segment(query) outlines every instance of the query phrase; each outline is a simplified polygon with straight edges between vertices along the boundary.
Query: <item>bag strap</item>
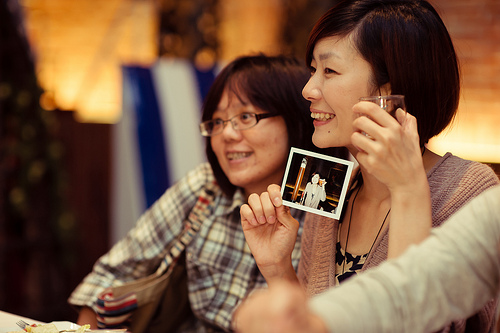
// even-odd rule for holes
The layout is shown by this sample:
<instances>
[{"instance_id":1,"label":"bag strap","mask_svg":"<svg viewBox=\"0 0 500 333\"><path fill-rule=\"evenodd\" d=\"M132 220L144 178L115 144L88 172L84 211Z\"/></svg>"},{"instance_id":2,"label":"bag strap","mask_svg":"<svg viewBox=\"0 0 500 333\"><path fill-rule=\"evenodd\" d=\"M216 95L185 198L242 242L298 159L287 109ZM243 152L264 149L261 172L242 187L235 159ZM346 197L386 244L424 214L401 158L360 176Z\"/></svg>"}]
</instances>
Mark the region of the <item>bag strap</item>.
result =
<instances>
[{"instance_id":1,"label":"bag strap","mask_svg":"<svg viewBox=\"0 0 500 333\"><path fill-rule=\"evenodd\" d=\"M107 326L120 325L126 322L135 311L138 308L144 307L148 303L154 306L149 308L154 310L155 306L151 301L158 295L158 290L164 290L175 268L178 267L177 263L186 247L192 240L200 228L202 224L211 213L217 187L214 181L201 190L198 198L193 208L184 221L184 227L182 231L171 243L172 245L166 250L166 254L159 267L156 272L146 277L115 287L110 287L105 290L98 296L96 313L101 326Z\"/></svg>"},{"instance_id":2,"label":"bag strap","mask_svg":"<svg viewBox=\"0 0 500 333\"><path fill-rule=\"evenodd\" d=\"M189 214L185 222L184 228L180 234L178 235L165 256L160 265L155 273L158 276L164 274L174 261L175 262L179 257L192 240L200 228L205 218L211 214L210 208L210 204L213 203L215 195L216 185L215 181L211 182L201 192L195 205Z\"/></svg>"}]
</instances>

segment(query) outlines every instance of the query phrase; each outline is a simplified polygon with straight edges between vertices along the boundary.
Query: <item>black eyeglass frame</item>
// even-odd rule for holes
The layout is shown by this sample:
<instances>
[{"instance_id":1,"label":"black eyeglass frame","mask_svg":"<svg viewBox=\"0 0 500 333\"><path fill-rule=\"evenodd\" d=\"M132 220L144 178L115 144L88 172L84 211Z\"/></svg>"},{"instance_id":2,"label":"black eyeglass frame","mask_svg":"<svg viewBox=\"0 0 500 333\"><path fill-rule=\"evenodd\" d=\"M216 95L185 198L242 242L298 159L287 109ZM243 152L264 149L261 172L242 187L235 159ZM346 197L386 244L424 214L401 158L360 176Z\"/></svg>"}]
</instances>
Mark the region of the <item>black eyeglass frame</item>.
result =
<instances>
[{"instance_id":1,"label":"black eyeglass frame","mask_svg":"<svg viewBox=\"0 0 500 333\"><path fill-rule=\"evenodd\" d=\"M279 116L279 114L264 113L260 114L255 113L251 112L244 112L229 118L231 119L223 120L219 118L217 119L208 120L201 123L200 122L199 129L202 136L209 137L220 134L224 129L227 123L231 123L232 128L239 131L249 129L257 125L260 120L272 117ZM233 121L233 119L237 118L243 115L253 115L255 118L255 123L248 127L242 128L235 128ZM220 131L217 131L214 135L213 131L211 134L207 129L209 124L214 122L217 120L222 120L222 126Z\"/></svg>"}]
</instances>

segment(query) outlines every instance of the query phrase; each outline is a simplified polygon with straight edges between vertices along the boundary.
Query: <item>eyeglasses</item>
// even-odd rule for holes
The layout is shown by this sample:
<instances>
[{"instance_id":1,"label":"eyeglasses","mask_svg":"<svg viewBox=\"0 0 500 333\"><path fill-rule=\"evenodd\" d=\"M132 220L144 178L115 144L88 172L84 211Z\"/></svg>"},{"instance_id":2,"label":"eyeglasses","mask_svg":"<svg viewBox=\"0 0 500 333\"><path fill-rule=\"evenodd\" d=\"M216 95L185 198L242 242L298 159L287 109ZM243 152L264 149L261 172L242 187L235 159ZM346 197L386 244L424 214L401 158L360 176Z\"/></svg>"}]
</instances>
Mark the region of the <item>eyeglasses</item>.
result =
<instances>
[{"instance_id":1,"label":"eyeglasses","mask_svg":"<svg viewBox=\"0 0 500 333\"><path fill-rule=\"evenodd\" d=\"M262 119L271 117L278 116L278 114L269 114L271 113L258 114L245 112L235 116L227 120L223 120L219 118L203 122L199 125L200 131L202 136L208 137L216 135L221 133L225 127L226 123L230 122L234 130L245 130L253 127Z\"/></svg>"}]
</instances>

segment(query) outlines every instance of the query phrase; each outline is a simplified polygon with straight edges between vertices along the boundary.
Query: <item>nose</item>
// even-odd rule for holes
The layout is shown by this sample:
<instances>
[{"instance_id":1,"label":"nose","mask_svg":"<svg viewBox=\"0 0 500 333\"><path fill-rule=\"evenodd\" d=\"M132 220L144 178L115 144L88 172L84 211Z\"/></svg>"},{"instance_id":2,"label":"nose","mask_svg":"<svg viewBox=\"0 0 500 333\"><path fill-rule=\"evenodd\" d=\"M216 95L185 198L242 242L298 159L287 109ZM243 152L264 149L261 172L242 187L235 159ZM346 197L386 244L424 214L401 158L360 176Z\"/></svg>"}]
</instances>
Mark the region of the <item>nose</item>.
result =
<instances>
[{"instance_id":1,"label":"nose","mask_svg":"<svg viewBox=\"0 0 500 333\"><path fill-rule=\"evenodd\" d=\"M241 131L237 130L235 130L236 123L233 123L233 120L227 120L224 122L222 134L225 140L237 140L242 137L241 136Z\"/></svg>"},{"instance_id":2,"label":"nose","mask_svg":"<svg viewBox=\"0 0 500 333\"><path fill-rule=\"evenodd\" d=\"M312 75L304 87L302 91L302 94L305 99L309 101L313 101L318 99L321 98L321 90L320 90L315 78L315 75Z\"/></svg>"}]
</instances>

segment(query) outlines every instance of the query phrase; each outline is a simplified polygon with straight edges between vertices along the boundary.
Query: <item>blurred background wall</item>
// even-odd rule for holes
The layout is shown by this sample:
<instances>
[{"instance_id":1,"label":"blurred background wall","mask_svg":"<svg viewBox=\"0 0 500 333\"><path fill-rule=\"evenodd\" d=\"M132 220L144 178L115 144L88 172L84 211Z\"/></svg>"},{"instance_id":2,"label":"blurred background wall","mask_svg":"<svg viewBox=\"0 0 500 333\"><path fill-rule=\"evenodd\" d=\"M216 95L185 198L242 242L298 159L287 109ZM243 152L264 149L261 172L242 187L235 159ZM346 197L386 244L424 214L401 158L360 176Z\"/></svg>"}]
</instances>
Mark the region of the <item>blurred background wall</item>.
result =
<instances>
[{"instance_id":1,"label":"blurred background wall","mask_svg":"<svg viewBox=\"0 0 500 333\"><path fill-rule=\"evenodd\" d=\"M77 314L65 304L68 295L91 268L94 261L130 228L144 208L134 196L127 199L138 205L133 212L117 209L117 185L124 185L133 179L122 168L136 165L135 157L127 153L129 145L126 132L131 93L127 74L134 70L149 69L154 82L165 82L161 73L195 73L198 80L209 80L223 64L237 56L250 53L291 53L302 59L308 34L314 23L335 1L304 0L24 0L1 0L0 12L0 309L45 321L60 320L75 320ZM499 172L500 154L500 103L497 99L500 92L500 4L497 0L433 0L434 4L447 24L461 60L464 87L458 117L451 128L430 143L430 148L442 153L449 151L461 157L488 163ZM192 134L190 143L181 137L170 137L170 145L182 147L190 145L192 159L177 158L172 163L184 163L180 170L203 159L201 138ZM191 112L190 125L195 128L203 91L192 85L197 94L179 98L176 109ZM156 88L157 94L170 96L164 83ZM120 193L135 194L141 190L131 185ZM172 82L186 82L187 78L168 74ZM123 147L131 163L119 159ZM176 180L176 173L163 186ZM179 114L177 121L186 122Z\"/></svg>"}]
</instances>

